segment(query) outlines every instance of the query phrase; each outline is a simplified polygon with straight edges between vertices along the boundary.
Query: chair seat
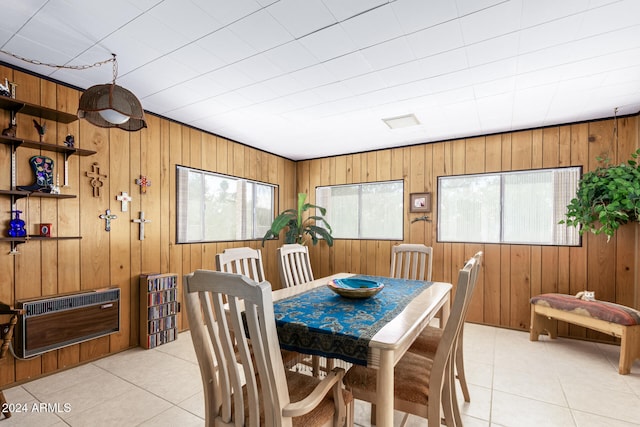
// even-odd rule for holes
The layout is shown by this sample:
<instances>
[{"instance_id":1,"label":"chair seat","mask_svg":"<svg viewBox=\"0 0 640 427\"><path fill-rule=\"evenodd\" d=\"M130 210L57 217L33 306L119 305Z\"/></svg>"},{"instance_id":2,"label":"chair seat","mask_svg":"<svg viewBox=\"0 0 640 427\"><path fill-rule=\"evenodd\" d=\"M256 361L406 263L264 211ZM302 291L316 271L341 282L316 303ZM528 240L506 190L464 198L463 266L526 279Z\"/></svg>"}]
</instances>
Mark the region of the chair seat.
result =
<instances>
[{"instance_id":1,"label":"chair seat","mask_svg":"<svg viewBox=\"0 0 640 427\"><path fill-rule=\"evenodd\" d=\"M302 416L292 418L292 422L293 426L308 427L332 425L335 409L332 394L328 394L314 410ZM309 395L320 381L318 378L293 371L286 371L285 373L290 392L290 398L292 403L303 399ZM243 387L243 400L245 404L245 425L249 425L246 387ZM353 396L351 392L343 389L343 396L348 407L353 401ZM260 425L265 425L263 408L261 405L260 418Z\"/></svg>"},{"instance_id":2,"label":"chair seat","mask_svg":"<svg viewBox=\"0 0 640 427\"><path fill-rule=\"evenodd\" d=\"M407 352L396 365L394 369L394 394L396 401L401 401L410 402L427 407L429 396L429 379L431 375L430 371L433 364L433 360L415 353ZM357 400L361 396L367 401L375 402L375 392L377 385L377 370L359 365L353 365L347 372L344 378L344 382L347 389L352 391Z\"/></svg>"},{"instance_id":3,"label":"chair seat","mask_svg":"<svg viewBox=\"0 0 640 427\"><path fill-rule=\"evenodd\" d=\"M418 353L424 355L431 355L435 354L443 333L443 329L432 326L427 326L416 339L409 349L409 352Z\"/></svg>"}]
</instances>

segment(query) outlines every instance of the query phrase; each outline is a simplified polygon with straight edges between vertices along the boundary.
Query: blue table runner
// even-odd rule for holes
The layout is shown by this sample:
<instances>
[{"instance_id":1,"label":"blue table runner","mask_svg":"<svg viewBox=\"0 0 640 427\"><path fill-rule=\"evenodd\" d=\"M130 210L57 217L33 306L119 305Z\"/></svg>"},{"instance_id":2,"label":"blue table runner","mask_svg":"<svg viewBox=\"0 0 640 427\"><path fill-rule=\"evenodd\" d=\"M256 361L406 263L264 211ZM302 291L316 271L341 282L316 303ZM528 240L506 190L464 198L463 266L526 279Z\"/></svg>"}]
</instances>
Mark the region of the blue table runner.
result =
<instances>
[{"instance_id":1,"label":"blue table runner","mask_svg":"<svg viewBox=\"0 0 640 427\"><path fill-rule=\"evenodd\" d=\"M285 299L274 301L274 311L281 348L302 353L341 359L352 363L366 366L370 339L390 321L394 318L418 295L432 284L432 282L391 278L379 276L358 275L353 277L376 281L384 284L384 289L375 296L364 299L349 299L337 295L326 286L322 286Z\"/></svg>"}]
</instances>

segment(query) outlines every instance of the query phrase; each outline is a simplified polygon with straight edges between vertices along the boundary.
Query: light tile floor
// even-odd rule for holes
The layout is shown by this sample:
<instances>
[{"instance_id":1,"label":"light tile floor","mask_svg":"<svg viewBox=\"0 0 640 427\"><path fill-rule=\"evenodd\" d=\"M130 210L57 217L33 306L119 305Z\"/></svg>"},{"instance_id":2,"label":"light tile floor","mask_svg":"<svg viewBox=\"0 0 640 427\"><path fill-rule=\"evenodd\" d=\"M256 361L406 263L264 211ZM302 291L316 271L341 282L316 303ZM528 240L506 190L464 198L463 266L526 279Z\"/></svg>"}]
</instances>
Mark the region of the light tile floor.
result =
<instances>
[{"instance_id":1,"label":"light tile floor","mask_svg":"<svg viewBox=\"0 0 640 427\"><path fill-rule=\"evenodd\" d=\"M529 341L528 333L467 323L465 327L465 361L472 401L461 405L465 426L531 426L588 427L640 426L640 361L636 361L630 375L617 375L619 347L568 339ZM24 411L14 411L12 418L0 420L0 427L19 426L181 426L202 426L204 422L204 406L200 376L189 333L180 333L178 341L150 350L136 348L5 390L7 400ZM358 401L356 405L356 426L369 426L369 405ZM407 426L426 426L425 420L411 416ZM403 414L396 412L396 425L400 425Z\"/></svg>"}]
</instances>

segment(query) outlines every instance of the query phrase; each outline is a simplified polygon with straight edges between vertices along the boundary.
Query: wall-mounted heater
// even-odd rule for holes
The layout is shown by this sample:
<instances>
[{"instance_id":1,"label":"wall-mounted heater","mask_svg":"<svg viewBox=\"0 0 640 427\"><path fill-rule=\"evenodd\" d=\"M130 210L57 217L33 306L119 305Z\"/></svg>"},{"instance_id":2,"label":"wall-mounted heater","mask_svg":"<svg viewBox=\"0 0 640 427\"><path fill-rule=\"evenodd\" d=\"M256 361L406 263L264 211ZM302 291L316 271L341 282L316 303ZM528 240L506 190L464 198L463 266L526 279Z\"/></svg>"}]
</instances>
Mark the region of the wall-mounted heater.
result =
<instances>
[{"instance_id":1,"label":"wall-mounted heater","mask_svg":"<svg viewBox=\"0 0 640 427\"><path fill-rule=\"evenodd\" d=\"M120 288L109 288L34 300L16 302L16 308L22 310L15 328L15 351L18 356L25 358L120 331Z\"/></svg>"}]
</instances>

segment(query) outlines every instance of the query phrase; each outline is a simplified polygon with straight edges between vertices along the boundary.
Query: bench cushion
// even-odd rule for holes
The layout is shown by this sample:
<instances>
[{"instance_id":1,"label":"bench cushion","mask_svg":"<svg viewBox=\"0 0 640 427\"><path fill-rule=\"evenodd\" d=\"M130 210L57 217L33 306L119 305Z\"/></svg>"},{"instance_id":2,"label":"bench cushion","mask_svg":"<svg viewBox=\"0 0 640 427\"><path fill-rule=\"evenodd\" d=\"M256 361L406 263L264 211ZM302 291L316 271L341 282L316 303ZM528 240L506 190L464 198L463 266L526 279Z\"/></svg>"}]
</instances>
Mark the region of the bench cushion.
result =
<instances>
[{"instance_id":1,"label":"bench cushion","mask_svg":"<svg viewBox=\"0 0 640 427\"><path fill-rule=\"evenodd\" d=\"M573 312L577 314L594 318L621 325L631 326L640 324L640 311L634 309L626 306L604 301L587 301L577 298L572 295L553 293L547 293L531 298L531 304L546 306L559 310Z\"/></svg>"}]
</instances>

